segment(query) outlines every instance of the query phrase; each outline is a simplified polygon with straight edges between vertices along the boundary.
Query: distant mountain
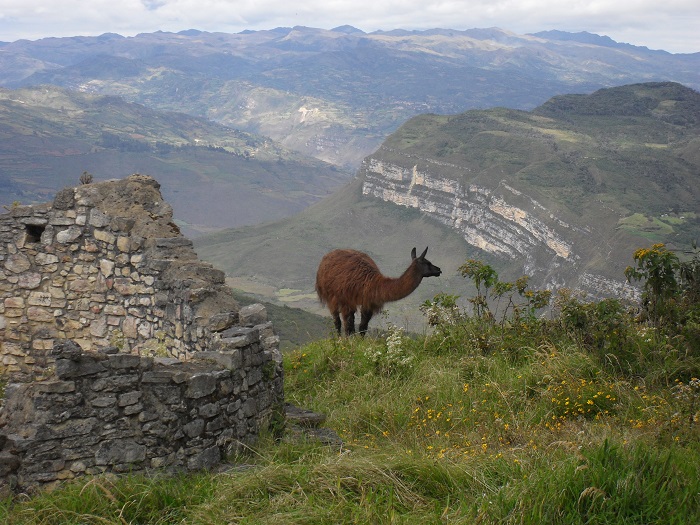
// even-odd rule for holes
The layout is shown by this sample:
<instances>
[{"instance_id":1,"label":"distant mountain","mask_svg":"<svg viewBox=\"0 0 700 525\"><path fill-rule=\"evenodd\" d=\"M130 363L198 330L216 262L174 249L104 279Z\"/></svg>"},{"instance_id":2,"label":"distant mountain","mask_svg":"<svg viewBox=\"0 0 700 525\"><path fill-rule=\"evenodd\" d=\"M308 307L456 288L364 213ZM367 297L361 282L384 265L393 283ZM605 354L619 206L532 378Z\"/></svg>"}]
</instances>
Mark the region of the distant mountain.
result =
<instances>
[{"instance_id":1,"label":"distant mountain","mask_svg":"<svg viewBox=\"0 0 700 525\"><path fill-rule=\"evenodd\" d=\"M384 271L398 275L406 263L409 248L430 246L430 260L444 269L443 276L420 285L417 293L391 308L395 319L416 311L420 300L438 291L465 295L467 282L456 275L456 268L468 258L477 258L492 264L505 279L529 274L535 287L580 289L594 296L635 296L635 290L625 283L624 268L631 263L633 250L660 241L675 249L688 249L700 236L700 93L676 83L644 83L600 90L588 95L558 95L532 111L506 109L474 110L451 116L422 115L407 122L364 161L357 178L348 186L284 222L229 230L201 238L196 245L200 255L225 270L236 283L272 297L282 288L296 289L297 305L313 308L314 269L324 252L337 247L352 247L368 250Z\"/></svg>"},{"instance_id":2,"label":"distant mountain","mask_svg":"<svg viewBox=\"0 0 700 525\"><path fill-rule=\"evenodd\" d=\"M304 27L282 27L267 31L246 31L237 34L211 33L192 30L175 33L158 32L126 38L111 33L96 37L49 38L35 41L22 40L3 45L0 55L0 86L11 88L49 83L84 92L118 95L153 108L173 110L211 119L227 126L270 137L289 148L353 170L407 119L422 113L455 114L474 109L501 107L530 110L556 95L566 93L590 93L600 88L650 81L675 81L700 90L700 53L679 55L615 42L601 35L547 31L530 35L520 35L497 28L464 30L438 29L423 31L380 31L368 34L346 25L329 30Z\"/></svg>"},{"instance_id":3,"label":"distant mountain","mask_svg":"<svg viewBox=\"0 0 700 525\"><path fill-rule=\"evenodd\" d=\"M286 149L266 138L234 130L201 118L178 113L153 110L140 105L126 102L118 97L88 94L46 86L14 90L0 89L0 205L9 206L16 201L25 204L50 200L63 187L76 185L83 171L91 172L96 180L126 176L135 172L151 175L161 183L164 196L175 208L175 217L190 237L204 231L274 220L294 214L349 181L350 175L333 166Z\"/></svg>"},{"instance_id":4,"label":"distant mountain","mask_svg":"<svg viewBox=\"0 0 700 525\"><path fill-rule=\"evenodd\" d=\"M575 33L553 30L532 33L532 36L553 41L559 41L578 42L584 44L589 44L597 46L622 48L622 47L642 49L649 49L644 46L639 47L624 43L619 43L606 36L602 36L584 31Z\"/></svg>"}]
</instances>

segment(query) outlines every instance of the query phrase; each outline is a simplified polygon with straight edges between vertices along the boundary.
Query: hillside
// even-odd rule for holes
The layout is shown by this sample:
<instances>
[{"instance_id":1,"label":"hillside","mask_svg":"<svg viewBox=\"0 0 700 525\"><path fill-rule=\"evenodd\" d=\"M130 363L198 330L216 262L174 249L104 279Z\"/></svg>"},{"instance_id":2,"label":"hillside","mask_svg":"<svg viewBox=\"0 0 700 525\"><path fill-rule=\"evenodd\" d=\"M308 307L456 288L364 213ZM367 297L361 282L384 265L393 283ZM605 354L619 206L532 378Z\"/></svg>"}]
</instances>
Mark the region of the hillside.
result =
<instances>
[{"instance_id":1,"label":"hillside","mask_svg":"<svg viewBox=\"0 0 700 525\"><path fill-rule=\"evenodd\" d=\"M148 33L126 38L112 33L94 37L50 38L4 44L0 56L0 86L11 87L52 84L80 91L116 95L155 108L179 111L203 117L237 128L271 137L287 147L338 165L354 169L408 118L424 113L452 114L497 106L530 110L559 93L589 93L599 88L641 82L672 80L700 90L700 54L674 54L618 43L596 35L553 31L523 36L497 28L464 30L384 31L368 34L355 30L290 27L231 34L194 31Z\"/></svg>"},{"instance_id":2,"label":"hillside","mask_svg":"<svg viewBox=\"0 0 700 525\"><path fill-rule=\"evenodd\" d=\"M690 346L688 337L700 337L700 324L691 322L675 331L642 323L614 301L589 306L571 300L559 318L525 318L503 324L461 315L438 325L430 335L410 337L396 328L380 337L325 338L285 354L285 400L326 416L321 428L300 429L290 417L283 429L246 446L245 452L231 457L225 469L164 476L155 469L146 474L105 475L71 480L47 492L0 500L0 521L9 525L50 525L60 523L137 523L146 525L243 523L259 525L365 523L481 525L588 525L595 524L684 525L700 522L700 412L700 345Z\"/></svg>"},{"instance_id":3,"label":"hillside","mask_svg":"<svg viewBox=\"0 0 700 525\"><path fill-rule=\"evenodd\" d=\"M17 201L24 204L49 200L61 188L75 185L83 171L89 171L97 181L139 172L153 176L162 184L164 196L175 208L175 215L188 235L234 226L239 226L281 218L297 212L341 186L351 177L333 166L288 150L270 139L234 130L201 118L178 113L155 110L114 97L82 93L49 86L14 90L0 89L0 205L8 206Z\"/></svg>"},{"instance_id":4,"label":"hillside","mask_svg":"<svg viewBox=\"0 0 700 525\"><path fill-rule=\"evenodd\" d=\"M598 295L623 292L622 272L635 248L650 242L664 242L685 249L700 236L700 155L700 93L673 83L646 83L601 90L590 95L557 96L531 112L501 109L474 111L451 117L426 116L414 118L388 139L376 153L366 159L362 170L364 194L421 210L462 235L469 242L550 287L560 285L581 288Z\"/></svg>"},{"instance_id":5,"label":"hillside","mask_svg":"<svg viewBox=\"0 0 700 525\"><path fill-rule=\"evenodd\" d=\"M337 247L350 247L360 249L370 254L384 273L390 276L399 276L410 262L411 249L429 247L428 258L443 269L443 276L425 280L413 294L404 300L386 305L390 318L399 323L422 321L417 305L445 289L468 289L466 281L456 275L456 269L469 256L475 256L480 252L472 248L460 237L419 212L363 197L361 193L361 179L356 179L347 186L289 219L250 227L225 230L195 239L195 248L199 256L225 271L229 285L258 299L300 308L326 316L327 312L319 303L314 290L314 283L317 266L323 254ZM381 325L383 319L377 318L372 324Z\"/></svg>"},{"instance_id":6,"label":"hillside","mask_svg":"<svg viewBox=\"0 0 700 525\"><path fill-rule=\"evenodd\" d=\"M650 83L602 90L593 94L556 97L531 112L504 109L476 110L453 116L424 115L407 122L365 161L353 183L287 221L222 232L199 240L196 251L226 271L243 288L254 290L257 282L269 287L258 291L268 297L279 296L282 289L294 289L297 306L314 307L313 283L316 266L324 252L340 246L366 249L386 273L398 275L408 261L406 255L412 246L430 246L429 258L444 270L442 278L426 280L414 295L391 307L414 312L419 301L439 291L464 295L468 289L463 279L456 276L456 268L470 257L491 263L506 279L530 274L534 287L574 287L598 296L620 295L634 297L635 290L626 285L623 272L636 248L660 241L685 250L700 236L700 158L697 153L700 145L700 94L674 83ZM398 319L403 314L390 309L391 315Z\"/></svg>"}]
</instances>

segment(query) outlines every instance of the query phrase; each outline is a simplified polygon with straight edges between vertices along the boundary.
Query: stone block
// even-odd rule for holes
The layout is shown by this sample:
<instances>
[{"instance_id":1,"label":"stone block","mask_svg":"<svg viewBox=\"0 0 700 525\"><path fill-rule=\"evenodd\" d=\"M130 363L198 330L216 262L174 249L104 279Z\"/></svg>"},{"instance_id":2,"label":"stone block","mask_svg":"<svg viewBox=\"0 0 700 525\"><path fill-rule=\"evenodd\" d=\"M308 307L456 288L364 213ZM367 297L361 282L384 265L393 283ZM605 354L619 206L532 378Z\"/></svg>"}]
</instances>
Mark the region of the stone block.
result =
<instances>
[{"instance_id":1,"label":"stone block","mask_svg":"<svg viewBox=\"0 0 700 525\"><path fill-rule=\"evenodd\" d=\"M44 266L58 263L59 261L58 257L52 254L40 252L35 257L35 263L39 265Z\"/></svg>"},{"instance_id":2,"label":"stone block","mask_svg":"<svg viewBox=\"0 0 700 525\"><path fill-rule=\"evenodd\" d=\"M98 209L94 208L90 212L88 222L91 226L98 228L102 228L108 226L112 218Z\"/></svg>"},{"instance_id":3,"label":"stone block","mask_svg":"<svg viewBox=\"0 0 700 525\"><path fill-rule=\"evenodd\" d=\"M35 291L30 293L27 301L29 305L36 306L51 306L52 300L52 295L48 292L41 292Z\"/></svg>"},{"instance_id":4,"label":"stone block","mask_svg":"<svg viewBox=\"0 0 700 525\"><path fill-rule=\"evenodd\" d=\"M198 374L191 377L188 383L188 387L186 391L186 397L196 399L212 394L216 390L217 384L217 380L212 374Z\"/></svg>"},{"instance_id":5,"label":"stone block","mask_svg":"<svg viewBox=\"0 0 700 525\"><path fill-rule=\"evenodd\" d=\"M18 274L26 271L31 268L31 262L27 256L20 252L20 253L13 254L7 257L4 264L4 267L11 272Z\"/></svg>"},{"instance_id":6,"label":"stone block","mask_svg":"<svg viewBox=\"0 0 700 525\"><path fill-rule=\"evenodd\" d=\"M107 465L132 464L142 462L146 459L146 447L130 439L121 439L101 442L95 454L95 465Z\"/></svg>"},{"instance_id":7,"label":"stone block","mask_svg":"<svg viewBox=\"0 0 700 525\"><path fill-rule=\"evenodd\" d=\"M109 395L107 396L99 397L92 400L90 403L93 407L99 408L103 408L113 406L117 404L117 399L115 395Z\"/></svg>"},{"instance_id":8,"label":"stone block","mask_svg":"<svg viewBox=\"0 0 700 525\"><path fill-rule=\"evenodd\" d=\"M94 418L79 418L69 420L63 423L55 425L40 425L35 435L36 441L42 441L56 439L64 439L91 434L98 425L98 420Z\"/></svg>"},{"instance_id":9,"label":"stone block","mask_svg":"<svg viewBox=\"0 0 700 525\"><path fill-rule=\"evenodd\" d=\"M106 259L100 259L99 266L100 266L100 270L105 277L109 277L113 275L115 265L114 261Z\"/></svg>"},{"instance_id":10,"label":"stone block","mask_svg":"<svg viewBox=\"0 0 700 525\"><path fill-rule=\"evenodd\" d=\"M101 338L107 335L107 317L99 317L91 322L89 327L89 331L92 336L97 338Z\"/></svg>"},{"instance_id":11,"label":"stone block","mask_svg":"<svg viewBox=\"0 0 700 525\"><path fill-rule=\"evenodd\" d=\"M206 324L211 331L216 332L221 332L231 327L238 322L239 317L236 312L224 312L226 313L221 313L211 316Z\"/></svg>"},{"instance_id":12,"label":"stone block","mask_svg":"<svg viewBox=\"0 0 700 525\"><path fill-rule=\"evenodd\" d=\"M142 359L139 355L123 354L115 354L109 356L108 360L110 368L117 370L138 368L141 364Z\"/></svg>"},{"instance_id":13,"label":"stone block","mask_svg":"<svg viewBox=\"0 0 700 525\"><path fill-rule=\"evenodd\" d=\"M142 383L165 384L169 383L173 381L174 371L168 370L155 370L153 371L145 372L141 378Z\"/></svg>"},{"instance_id":14,"label":"stone block","mask_svg":"<svg viewBox=\"0 0 700 525\"><path fill-rule=\"evenodd\" d=\"M193 358L197 360L206 360L214 362L223 367L230 370L239 369L242 364L242 360L240 352L237 350L225 353L213 351L207 351L197 352Z\"/></svg>"},{"instance_id":15,"label":"stone block","mask_svg":"<svg viewBox=\"0 0 700 525\"><path fill-rule=\"evenodd\" d=\"M201 470L207 470L213 468L221 462L221 452L218 446L212 446L190 457L187 463L187 468L192 471Z\"/></svg>"},{"instance_id":16,"label":"stone block","mask_svg":"<svg viewBox=\"0 0 700 525\"><path fill-rule=\"evenodd\" d=\"M240 309L239 314L239 324L243 326L251 326L262 325L268 321L266 307L260 304L251 304Z\"/></svg>"},{"instance_id":17,"label":"stone block","mask_svg":"<svg viewBox=\"0 0 700 525\"><path fill-rule=\"evenodd\" d=\"M133 391L131 392L127 392L119 395L118 402L119 406L123 407L136 404L140 400L142 396L142 392L138 391Z\"/></svg>"},{"instance_id":18,"label":"stone block","mask_svg":"<svg viewBox=\"0 0 700 525\"><path fill-rule=\"evenodd\" d=\"M144 409L143 405L139 403L140 404L131 405L124 407L123 412L125 416L129 416L134 415L139 413Z\"/></svg>"},{"instance_id":19,"label":"stone block","mask_svg":"<svg viewBox=\"0 0 700 525\"><path fill-rule=\"evenodd\" d=\"M57 358L73 360L75 361L79 360L83 353L82 349L76 342L69 340L59 340L54 343L51 355Z\"/></svg>"},{"instance_id":20,"label":"stone block","mask_svg":"<svg viewBox=\"0 0 700 525\"><path fill-rule=\"evenodd\" d=\"M37 382L34 387L37 392L40 392L54 394L62 394L75 392L76 386L74 381L47 381L43 382Z\"/></svg>"},{"instance_id":21,"label":"stone block","mask_svg":"<svg viewBox=\"0 0 700 525\"><path fill-rule=\"evenodd\" d=\"M106 371L105 367L102 363L90 358L82 358L78 361L75 361L67 359L57 359L55 365L56 375L62 379L66 379L77 378L102 373Z\"/></svg>"},{"instance_id":22,"label":"stone block","mask_svg":"<svg viewBox=\"0 0 700 525\"><path fill-rule=\"evenodd\" d=\"M191 439L200 436L204 432L205 426L205 420L198 418L184 425L182 428L183 431L186 436Z\"/></svg>"},{"instance_id":23,"label":"stone block","mask_svg":"<svg viewBox=\"0 0 700 525\"><path fill-rule=\"evenodd\" d=\"M223 429L227 427L227 419L223 416L219 416L207 422L206 429L207 433L211 434L215 434L219 432Z\"/></svg>"},{"instance_id":24,"label":"stone block","mask_svg":"<svg viewBox=\"0 0 700 525\"><path fill-rule=\"evenodd\" d=\"M34 289L38 287L41 283L42 279L42 275L40 273L32 272L26 272L18 276L17 283L17 287L24 289Z\"/></svg>"},{"instance_id":25,"label":"stone block","mask_svg":"<svg viewBox=\"0 0 700 525\"><path fill-rule=\"evenodd\" d=\"M78 239L82 234L82 229L76 226L72 226L64 230L58 232L55 237L56 242L63 244L68 244L72 243Z\"/></svg>"},{"instance_id":26,"label":"stone block","mask_svg":"<svg viewBox=\"0 0 700 525\"><path fill-rule=\"evenodd\" d=\"M205 419L209 419L218 415L221 409L218 403L207 403L199 408L199 415Z\"/></svg>"},{"instance_id":27,"label":"stone block","mask_svg":"<svg viewBox=\"0 0 700 525\"><path fill-rule=\"evenodd\" d=\"M102 230L95 230L93 233L94 238L99 241L101 241L109 245L114 245L116 241L116 236L106 231Z\"/></svg>"},{"instance_id":28,"label":"stone block","mask_svg":"<svg viewBox=\"0 0 700 525\"><path fill-rule=\"evenodd\" d=\"M4 299L4 308L24 308L25 304L25 299L21 296L16 296L14 297L9 297Z\"/></svg>"}]
</instances>

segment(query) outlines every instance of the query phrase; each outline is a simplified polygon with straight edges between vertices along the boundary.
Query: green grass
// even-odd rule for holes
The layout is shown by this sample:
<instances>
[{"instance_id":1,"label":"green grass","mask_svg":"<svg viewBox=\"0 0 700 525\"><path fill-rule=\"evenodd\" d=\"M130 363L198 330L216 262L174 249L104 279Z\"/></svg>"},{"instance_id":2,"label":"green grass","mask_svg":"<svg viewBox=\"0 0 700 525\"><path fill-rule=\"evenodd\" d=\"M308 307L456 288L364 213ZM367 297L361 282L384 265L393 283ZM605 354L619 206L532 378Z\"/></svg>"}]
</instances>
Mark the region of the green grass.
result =
<instances>
[{"instance_id":1,"label":"green grass","mask_svg":"<svg viewBox=\"0 0 700 525\"><path fill-rule=\"evenodd\" d=\"M0 504L0 521L9 525L74 523L203 524L445 523L680 524L700 522L700 422L700 384L691 380L700 376L700 355L681 340L632 323L615 325L605 337L597 331L593 342L585 342L587 334L569 330L559 321L533 321L501 326L463 317L439 326L431 334L407 337L400 329L368 338L321 339L285 354L285 392L289 402L327 414L327 426L337 431L345 443L340 449L289 436L278 443L267 435L247 454L232 459L233 468L227 472L167 476L79 479L53 491Z\"/></svg>"}]
</instances>

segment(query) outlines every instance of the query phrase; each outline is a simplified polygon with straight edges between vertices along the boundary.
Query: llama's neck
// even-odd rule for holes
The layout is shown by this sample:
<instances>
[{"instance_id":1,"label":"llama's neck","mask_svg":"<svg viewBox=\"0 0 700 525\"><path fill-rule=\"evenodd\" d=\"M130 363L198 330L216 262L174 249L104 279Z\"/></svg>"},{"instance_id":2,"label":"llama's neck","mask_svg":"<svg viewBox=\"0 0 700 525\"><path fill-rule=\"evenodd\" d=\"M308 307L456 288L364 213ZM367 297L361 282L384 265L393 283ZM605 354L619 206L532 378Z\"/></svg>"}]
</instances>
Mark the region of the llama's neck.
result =
<instances>
[{"instance_id":1,"label":"llama's neck","mask_svg":"<svg viewBox=\"0 0 700 525\"><path fill-rule=\"evenodd\" d=\"M382 288L382 298L383 302L397 301L411 294L418 286L422 279L422 275L421 277L411 265L399 278L394 278L384 277L384 282Z\"/></svg>"}]
</instances>

